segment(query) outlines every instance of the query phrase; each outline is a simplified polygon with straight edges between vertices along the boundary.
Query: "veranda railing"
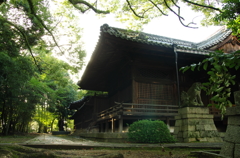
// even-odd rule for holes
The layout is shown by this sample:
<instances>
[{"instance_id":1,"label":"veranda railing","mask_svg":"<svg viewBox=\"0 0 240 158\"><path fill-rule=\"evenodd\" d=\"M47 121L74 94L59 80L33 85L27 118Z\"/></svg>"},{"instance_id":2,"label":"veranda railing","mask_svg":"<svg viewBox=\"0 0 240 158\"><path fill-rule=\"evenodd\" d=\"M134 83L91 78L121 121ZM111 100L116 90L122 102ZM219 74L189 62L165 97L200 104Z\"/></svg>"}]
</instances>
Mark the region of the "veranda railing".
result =
<instances>
[{"instance_id":1,"label":"veranda railing","mask_svg":"<svg viewBox=\"0 0 240 158\"><path fill-rule=\"evenodd\" d=\"M109 119L107 118L112 118L118 115L122 115L143 116L176 116L178 112L178 106L176 105L165 105L147 104L128 103L123 103L115 102L115 106L112 107L102 111L98 113L98 120Z\"/></svg>"}]
</instances>

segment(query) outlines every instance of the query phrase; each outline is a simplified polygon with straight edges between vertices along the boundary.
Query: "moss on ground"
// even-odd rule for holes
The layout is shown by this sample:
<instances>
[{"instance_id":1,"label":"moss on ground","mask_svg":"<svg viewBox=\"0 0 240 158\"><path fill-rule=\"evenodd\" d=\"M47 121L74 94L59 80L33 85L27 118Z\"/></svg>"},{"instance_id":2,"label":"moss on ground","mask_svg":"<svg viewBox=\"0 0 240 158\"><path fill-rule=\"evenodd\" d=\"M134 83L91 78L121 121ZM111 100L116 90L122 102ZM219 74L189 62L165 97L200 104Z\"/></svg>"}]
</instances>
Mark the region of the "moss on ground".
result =
<instances>
[{"instance_id":1,"label":"moss on ground","mask_svg":"<svg viewBox=\"0 0 240 158\"><path fill-rule=\"evenodd\" d=\"M29 140L34 138L40 135L41 134L36 133L32 133L30 134L26 134L16 135L12 135L4 136L0 135L0 143L22 143Z\"/></svg>"},{"instance_id":2,"label":"moss on ground","mask_svg":"<svg viewBox=\"0 0 240 158\"><path fill-rule=\"evenodd\" d=\"M2 157L11 158L44 158L57 158L57 156L51 151L39 149L31 148L18 145L0 145L0 158Z\"/></svg>"}]
</instances>

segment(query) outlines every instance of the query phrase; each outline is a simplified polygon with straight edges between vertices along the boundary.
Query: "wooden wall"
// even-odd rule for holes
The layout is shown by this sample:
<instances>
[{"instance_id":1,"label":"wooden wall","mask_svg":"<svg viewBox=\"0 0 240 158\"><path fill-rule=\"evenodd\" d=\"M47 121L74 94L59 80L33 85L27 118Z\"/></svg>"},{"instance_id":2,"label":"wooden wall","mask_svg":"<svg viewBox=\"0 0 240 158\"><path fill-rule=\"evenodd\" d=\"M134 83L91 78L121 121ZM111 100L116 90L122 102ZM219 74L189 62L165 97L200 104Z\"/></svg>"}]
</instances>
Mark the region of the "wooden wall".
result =
<instances>
[{"instance_id":1,"label":"wooden wall","mask_svg":"<svg viewBox=\"0 0 240 158\"><path fill-rule=\"evenodd\" d=\"M134 87L135 99L134 97L135 103L144 104L149 104L168 105L175 105L177 104L176 99L176 90L174 84L170 84L154 83L148 83L138 82L134 81Z\"/></svg>"},{"instance_id":2,"label":"wooden wall","mask_svg":"<svg viewBox=\"0 0 240 158\"><path fill-rule=\"evenodd\" d=\"M236 36L231 35L222 42L208 49L211 50L222 50L226 53L230 53L234 52L238 50L240 50L240 42Z\"/></svg>"}]
</instances>

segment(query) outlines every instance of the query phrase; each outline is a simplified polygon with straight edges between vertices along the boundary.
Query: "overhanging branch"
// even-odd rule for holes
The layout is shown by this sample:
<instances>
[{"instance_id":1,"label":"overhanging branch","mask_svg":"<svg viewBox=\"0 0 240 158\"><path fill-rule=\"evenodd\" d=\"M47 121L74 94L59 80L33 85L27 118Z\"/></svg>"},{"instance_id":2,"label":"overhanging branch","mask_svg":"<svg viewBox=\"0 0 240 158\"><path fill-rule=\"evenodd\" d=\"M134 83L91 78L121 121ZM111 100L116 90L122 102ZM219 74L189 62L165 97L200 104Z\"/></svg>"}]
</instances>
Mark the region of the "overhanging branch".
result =
<instances>
[{"instance_id":1,"label":"overhanging branch","mask_svg":"<svg viewBox=\"0 0 240 158\"><path fill-rule=\"evenodd\" d=\"M136 16L140 18L145 18L142 16L138 15L132 7L130 2L127 0L126 0L130 9L134 14Z\"/></svg>"},{"instance_id":2,"label":"overhanging branch","mask_svg":"<svg viewBox=\"0 0 240 158\"><path fill-rule=\"evenodd\" d=\"M166 16L169 16L163 12L157 5L156 3L155 3L151 0L149 0L161 13Z\"/></svg>"},{"instance_id":3,"label":"overhanging branch","mask_svg":"<svg viewBox=\"0 0 240 158\"><path fill-rule=\"evenodd\" d=\"M182 20L185 20L183 19L182 19L178 16L180 23L185 27L194 28L195 29L199 27L193 27L188 25L195 24L194 22L190 22L190 23L186 25L187 24L184 24ZM175 0L171 0L175 7L176 6L178 9L178 15L180 15L181 8L173 1Z\"/></svg>"},{"instance_id":4,"label":"overhanging branch","mask_svg":"<svg viewBox=\"0 0 240 158\"><path fill-rule=\"evenodd\" d=\"M24 37L23 38L26 44L27 48L29 51L34 61L34 62L38 68L39 68L36 60L34 56L30 45L27 37L24 32L23 32L21 28L20 28L16 25L11 22L6 20L7 19L3 19L4 22L12 26L19 31L20 35Z\"/></svg>"},{"instance_id":5,"label":"overhanging branch","mask_svg":"<svg viewBox=\"0 0 240 158\"><path fill-rule=\"evenodd\" d=\"M184 18L175 12L168 4L166 0L164 0L164 3L167 8L177 16L179 17L177 18L184 20Z\"/></svg>"},{"instance_id":6,"label":"overhanging branch","mask_svg":"<svg viewBox=\"0 0 240 158\"><path fill-rule=\"evenodd\" d=\"M102 10L100 10L96 8L92 5L84 0L69 0L69 1L75 8L79 10L83 13L90 9L94 11L95 13L102 14L108 14L111 12L107 10L106 11ZM82 5L80 4L87 6L88 8L89 9L85 9L85 10L78 6L76 5Z\"/></svg>"},{"instance_id":7,"label":"overhanging branch","mask_svg":"<svg viewBox=\"0 0 240 158\"><path fill-rule=\"evenodd\" d=\"M201 4L197 3L187 0L183 0L183 1L191 4L194 5L202 7L207 8L221 12L222 12L219 8L215 8L215 7Z\"/></svg>"},{"instance_id":8,"label":"overhanging branch","mask_svg":"<svg viewBox=\"0 0 240 158\"><path fill-rule=\"evenodd\" d=\"M37 15L32 2L31 0L27 0L30 7L31 14L35 17L36 17L36 18L40 23L43 27L43 28L47 30L47 32L51 35L54 42L60 51L63 53L60 47L59 47L57 42L53 34L44 23L41 18Z\"/></svg>"}]
</instances>

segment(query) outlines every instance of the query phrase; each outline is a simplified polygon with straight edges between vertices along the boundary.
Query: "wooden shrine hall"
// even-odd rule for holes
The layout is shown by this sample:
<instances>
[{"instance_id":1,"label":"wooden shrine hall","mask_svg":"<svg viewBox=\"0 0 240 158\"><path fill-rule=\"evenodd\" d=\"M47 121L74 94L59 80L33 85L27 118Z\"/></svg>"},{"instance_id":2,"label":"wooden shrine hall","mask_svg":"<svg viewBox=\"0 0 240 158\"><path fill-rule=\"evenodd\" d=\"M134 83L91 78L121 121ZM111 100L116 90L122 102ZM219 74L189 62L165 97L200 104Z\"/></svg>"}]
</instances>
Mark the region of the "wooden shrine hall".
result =
<instances>
[{"instance_id":1,"label":"wooden shrine hall","mask_svg":"<svg viewBox=\"0 0 240 158\"><path fill-rule=\"evenodd\" d=\"M205 82L209 79L205 72L201 71L187 71L183 73L179 71L181 67L202 61L211 50L222 49L226 52L230 53L240 49L240 42L231 35L231 31L223 27L208 39L199 43L195 43L141 32L137 32L111 27L106 24L101 27L101 33L96 47L81 79L78 83L80 89L103 92L90 97L85 97L77 101L70 104L69 108L77 110L71 117L74 121L76 130L81 130L85 132L127 132L127 125L141 119L161 120L165 122L172 131L175 122L174 118L177 114L179 106L181 106L181 100L180 95L182 91L187 91L192 84L196 82ZM220 121L220 114L214 107L210 107L210 112L215 115L215 121ZM210 103L209 97L202 92L201 96L205 107Z\"/></svg>"}]
</instances>

